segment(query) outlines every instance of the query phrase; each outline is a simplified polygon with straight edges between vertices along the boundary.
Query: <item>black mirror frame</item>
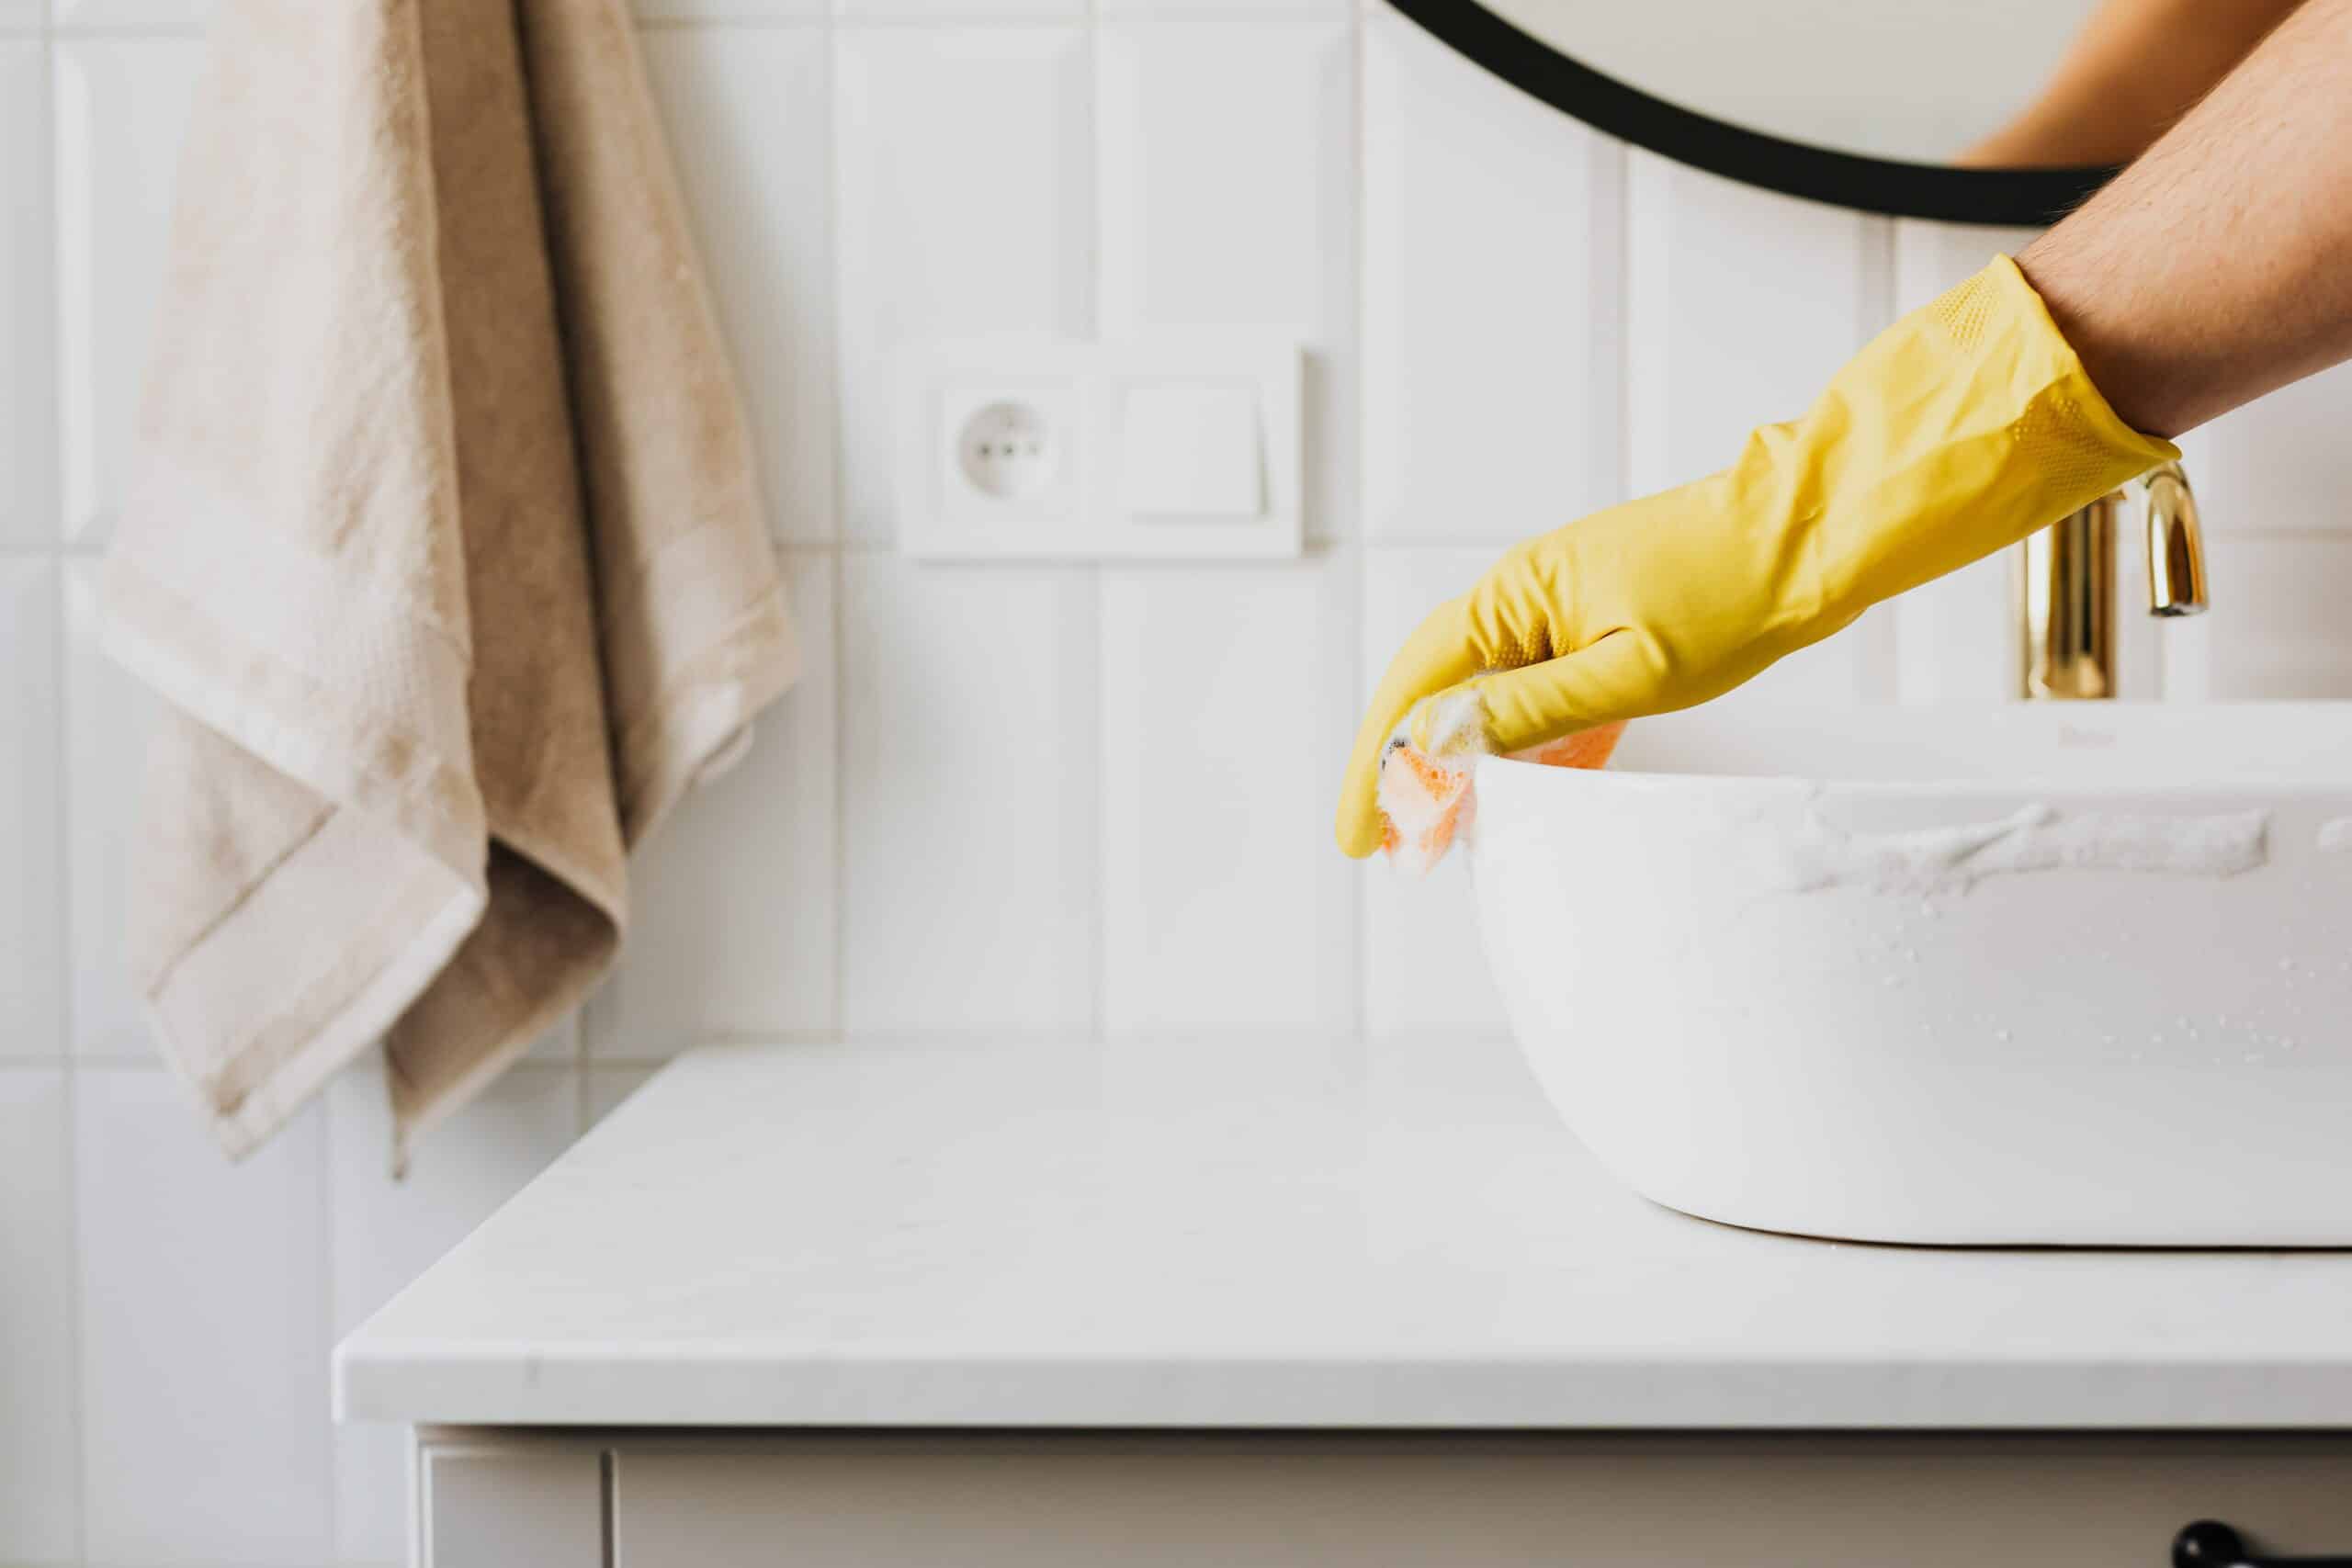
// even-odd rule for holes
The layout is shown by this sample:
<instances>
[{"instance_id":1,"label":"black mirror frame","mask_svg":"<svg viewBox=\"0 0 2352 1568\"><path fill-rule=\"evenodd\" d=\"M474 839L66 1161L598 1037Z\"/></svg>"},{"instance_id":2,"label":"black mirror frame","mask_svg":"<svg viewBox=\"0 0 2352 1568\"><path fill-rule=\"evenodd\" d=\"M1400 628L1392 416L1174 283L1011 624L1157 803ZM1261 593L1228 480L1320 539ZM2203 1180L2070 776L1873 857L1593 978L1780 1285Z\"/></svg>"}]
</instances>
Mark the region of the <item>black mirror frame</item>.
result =
<instances>
[{"instance_id":1,"label":"black mirror frame","mask_svg":"<svg viewBox=\"0 0 2352 1568\"><path fill-rule=\"evenodd\" d=\"M1507 82L1600 131L1680 163L1761 188L1866 212L1971 224L2037 227L2053 223L2116 174L2114 168L1967 169L1848 153L1776 137L1689 110L1597 72L1519 28L1476 0L1387 0L1396 10L1453 50Z\"/></svg>"}]
</instances>

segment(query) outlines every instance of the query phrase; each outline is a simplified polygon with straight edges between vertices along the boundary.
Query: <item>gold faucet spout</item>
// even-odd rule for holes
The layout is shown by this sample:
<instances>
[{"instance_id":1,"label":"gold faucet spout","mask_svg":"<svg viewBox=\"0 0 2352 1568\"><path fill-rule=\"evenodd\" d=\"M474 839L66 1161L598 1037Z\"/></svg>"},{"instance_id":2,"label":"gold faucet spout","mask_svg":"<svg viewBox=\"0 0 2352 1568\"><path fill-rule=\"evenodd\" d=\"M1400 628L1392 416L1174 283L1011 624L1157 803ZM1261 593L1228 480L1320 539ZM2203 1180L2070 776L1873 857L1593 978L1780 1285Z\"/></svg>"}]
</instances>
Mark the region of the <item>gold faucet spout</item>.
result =
<instances>
[{"instance_id":1,"label":"gold faucet spout","mask_svg":"<svg viewBox=\"0 0 2352 1568\"><path fill-rule=\"evenodd\" d=\"M2116 523L2125 499L2119 491L2093 502L2030 536L2020 546L2022 695L2030 700L2102 699L2115 696L2116 634L2113 608Z\"/></svg>"},{"instance_id":2,"label":"gold faucet spout","mask_svg":"<svg viewBox=\"0 0 2352 1568\"><path fill-rule=\"evenodd\" d=\"M2166 463L2146 476L2147 503L2145 521L2150 613L2162 618L2200 615L2207 609L2207 585L2201 522L2193 492L2178 463Z\"/></svg>"},{"instance_id":3,"label":"gold faucet spout","mask_svg":"<svg viewBox=\"0 0 2352 1568\"><path fill-rule=\"evenodd\" d=\"M2120 490L2104 496L2024 540L2018 553L2022 694L2029 699L2103 699L2117 696L2114 598L2118 526L2127 496ZM2194 615L2207 609L2207 584L2201 524L2193 491L2178 463L2166 463L2143 476L2150 614L2163 618Z\"/></svg>"}]
</instances>

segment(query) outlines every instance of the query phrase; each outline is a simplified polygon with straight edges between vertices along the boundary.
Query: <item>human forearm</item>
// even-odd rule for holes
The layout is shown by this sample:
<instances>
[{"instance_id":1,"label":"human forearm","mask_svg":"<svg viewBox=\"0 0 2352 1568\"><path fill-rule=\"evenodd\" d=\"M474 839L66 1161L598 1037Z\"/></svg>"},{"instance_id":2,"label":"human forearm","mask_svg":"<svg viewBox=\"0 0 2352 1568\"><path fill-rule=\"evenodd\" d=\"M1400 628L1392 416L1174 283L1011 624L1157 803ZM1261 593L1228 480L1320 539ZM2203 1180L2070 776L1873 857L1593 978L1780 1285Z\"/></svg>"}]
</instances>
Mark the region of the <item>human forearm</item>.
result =
<instances>
[{"instance_id":1,"label":"human forearm","mask_svg":"<svg viewBox=\"0 0 2352 1568\"><path fill-rule=\"evenodd\" d=\"M2095 382L2124 420L2146 433L2171 437L2278 387L2352 356L2352 0L2309 0L2194 110L2089 203L2029 248L2018 260Z\"/></svg>"},{"instance_id":2,"label":"human forearm","mask_svg":"<svg viewBox=\"0 0 2352 1568\"><path fill-rule=\"evenodd\" d=\"M2009 122L1960 156L1961 164L1982 167L2122 164L2137 157L2229 72L2294 8L2299 0L2107 0L2081 29L2035 99Z\"/></svg>"}]
</instances>

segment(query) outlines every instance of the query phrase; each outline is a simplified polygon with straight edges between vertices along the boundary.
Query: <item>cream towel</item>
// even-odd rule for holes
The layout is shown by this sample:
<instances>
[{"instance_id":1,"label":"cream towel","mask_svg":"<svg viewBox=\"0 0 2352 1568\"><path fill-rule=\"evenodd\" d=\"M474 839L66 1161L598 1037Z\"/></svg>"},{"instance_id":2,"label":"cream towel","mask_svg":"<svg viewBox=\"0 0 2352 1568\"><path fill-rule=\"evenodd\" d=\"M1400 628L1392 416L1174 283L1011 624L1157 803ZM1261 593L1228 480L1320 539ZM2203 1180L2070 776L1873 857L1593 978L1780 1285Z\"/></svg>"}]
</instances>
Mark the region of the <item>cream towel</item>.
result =
<instances>
[{"instance_id":1,"label":"cream towel","mask_svg":"<svg viewBox=\"0 0 2352 1568\"><path fill-rule=\"evenodd\" d=\"M225 0L187 148L131 496L104 581L108 650L171 705L152 750L130 946L136 976L163 1043L232 1155L253 1149L354 1055L384 1040L400 1152L529 1046L608 970L626 922L625 856L797 674L792 634L753 486L752 453L628 18L619 0Z\"/></svg>"}]
</instances>

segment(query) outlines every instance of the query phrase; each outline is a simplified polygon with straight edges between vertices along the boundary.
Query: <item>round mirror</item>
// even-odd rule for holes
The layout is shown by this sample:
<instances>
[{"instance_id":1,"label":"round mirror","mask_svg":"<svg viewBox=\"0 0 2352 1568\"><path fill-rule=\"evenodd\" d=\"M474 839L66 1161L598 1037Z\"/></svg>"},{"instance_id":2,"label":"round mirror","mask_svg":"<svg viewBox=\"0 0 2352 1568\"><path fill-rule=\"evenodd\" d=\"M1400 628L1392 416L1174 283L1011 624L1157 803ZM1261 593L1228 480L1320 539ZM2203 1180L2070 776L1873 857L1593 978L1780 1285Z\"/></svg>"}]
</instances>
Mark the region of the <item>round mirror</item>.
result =
<instances>
[{"instance_id":1,"label":"round mirror","mask_svg":"<svg viewBox=\"0 0 2352 1568\"><path fill-rule=\"evenodd\" d=\"M2021 129L2082 38L2096 0L1391 0L1399 11L1491 71L1604 131L1671 158L1768 188L1869 210L1951 220L2019 225L2044 224L2078 202L2112 173L2111 161L2068 158L2098 138L2049 136L2037 142Z\"/></svg>"}]
</instances>

